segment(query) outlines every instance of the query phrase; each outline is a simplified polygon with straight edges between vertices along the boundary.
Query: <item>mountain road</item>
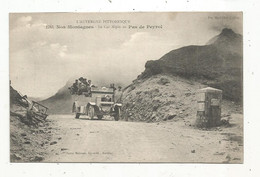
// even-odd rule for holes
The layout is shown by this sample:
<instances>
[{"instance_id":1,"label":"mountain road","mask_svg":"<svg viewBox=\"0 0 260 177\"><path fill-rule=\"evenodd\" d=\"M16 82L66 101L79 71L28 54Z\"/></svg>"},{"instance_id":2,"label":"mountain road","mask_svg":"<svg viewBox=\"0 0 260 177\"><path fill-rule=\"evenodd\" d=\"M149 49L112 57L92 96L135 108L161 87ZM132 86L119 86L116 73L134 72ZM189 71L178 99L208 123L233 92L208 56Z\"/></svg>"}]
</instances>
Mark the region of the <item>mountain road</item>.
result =
<instances>
[{"instance_id":1,"label":"mountain road","mask_svg":"<svg viewBox=\"0 0 260 177\"><path fill-rule=\"evenodd\" d=\"M232 140L229 136L234 135L234 128L232 134L227 132L232 129L224 129L220 131L205 131L197 129L191 126L189 121L178 121L154 123L115 121L110 117L106 117L102 120L91 120L87 117L83 117L79 119L75 119L73 115L51 115L48 119L52 120L52 142L47 149L47 155L44 161L47 162L201 162L224 163L241 163L243 146L240 141ZM241 115L233 115L238 117Z\"/></svg>"}]
</instances>

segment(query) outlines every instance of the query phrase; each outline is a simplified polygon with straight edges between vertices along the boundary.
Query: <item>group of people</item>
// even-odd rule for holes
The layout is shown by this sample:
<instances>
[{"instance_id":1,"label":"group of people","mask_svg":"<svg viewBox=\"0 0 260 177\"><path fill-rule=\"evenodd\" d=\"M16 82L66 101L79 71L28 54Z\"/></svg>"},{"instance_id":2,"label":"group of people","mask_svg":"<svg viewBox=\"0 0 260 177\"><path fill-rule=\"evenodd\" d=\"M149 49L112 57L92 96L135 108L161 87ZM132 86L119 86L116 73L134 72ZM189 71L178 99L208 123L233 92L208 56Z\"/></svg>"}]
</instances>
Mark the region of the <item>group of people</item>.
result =
<instances>
[{"instance_id":1,"label":"group of people","mask_svg":"<svg viewBox=\"0 0 260 177\"><path fill-rule=\"evenodd\" d=\"M91 87L95 87L94 86L91 82L91 80L87 80L87 78L80 77L78 80L77 78L71 87L69 87L69 89L71 94L79 95L83 94L83 92L87 94L91 94Z\"/></svg>"}]
</instances>

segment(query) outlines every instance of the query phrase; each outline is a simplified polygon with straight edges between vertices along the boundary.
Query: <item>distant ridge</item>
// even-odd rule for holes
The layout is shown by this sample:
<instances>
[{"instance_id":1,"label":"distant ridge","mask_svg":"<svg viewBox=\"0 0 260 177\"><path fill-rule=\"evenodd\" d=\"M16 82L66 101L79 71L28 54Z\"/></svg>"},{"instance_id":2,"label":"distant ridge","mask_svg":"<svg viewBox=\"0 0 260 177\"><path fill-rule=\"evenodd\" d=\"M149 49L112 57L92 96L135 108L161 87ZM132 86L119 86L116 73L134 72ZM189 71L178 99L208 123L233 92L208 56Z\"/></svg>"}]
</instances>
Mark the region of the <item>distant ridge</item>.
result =
<instances>
[{"instance_id":1,"label":"distant ridge","mask_svg":"<svg viewBox=\"0 0 260 177\"><path fill-rule=\"evenodd\" d=\"M41 103L49 108L49 113L61 114L66 113L71 113L72 100L72 96L69 92L68 87L72 86L73 80L69 80L62 88L58 90L58 92L54 95L42 101L41 102Z\"/></svg>"}]
</instances>

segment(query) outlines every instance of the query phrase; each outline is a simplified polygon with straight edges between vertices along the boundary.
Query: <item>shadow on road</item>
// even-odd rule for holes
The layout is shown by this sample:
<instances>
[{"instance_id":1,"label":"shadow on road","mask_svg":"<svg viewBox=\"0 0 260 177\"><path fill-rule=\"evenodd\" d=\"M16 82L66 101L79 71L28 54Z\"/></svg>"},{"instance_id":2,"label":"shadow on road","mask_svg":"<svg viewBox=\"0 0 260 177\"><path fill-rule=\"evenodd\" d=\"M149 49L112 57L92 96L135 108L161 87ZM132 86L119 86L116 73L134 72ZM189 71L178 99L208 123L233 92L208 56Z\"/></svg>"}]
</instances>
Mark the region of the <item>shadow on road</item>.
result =
<instances>
[{"instance_id":1,"label":"shadow on road","mask_svg":"<svg viewBox=\"0 0 260 177\"><path fill-rule=\"evenodd\" d=\"M85 118L80 118L77 120L83 120L96 121L115 121L112 119L101 119L93 118L95 119Z\"/></svg>"}]
</instances>

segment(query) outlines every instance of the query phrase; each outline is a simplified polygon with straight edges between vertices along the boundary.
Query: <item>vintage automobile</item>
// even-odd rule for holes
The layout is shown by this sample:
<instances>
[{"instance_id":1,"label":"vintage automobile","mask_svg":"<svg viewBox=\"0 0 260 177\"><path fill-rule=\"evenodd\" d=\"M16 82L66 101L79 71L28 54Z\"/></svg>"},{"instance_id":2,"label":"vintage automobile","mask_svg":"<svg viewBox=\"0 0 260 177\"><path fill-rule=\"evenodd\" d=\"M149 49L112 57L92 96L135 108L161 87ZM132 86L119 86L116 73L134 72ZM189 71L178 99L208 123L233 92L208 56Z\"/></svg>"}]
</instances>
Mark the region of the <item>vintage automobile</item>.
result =
<instances>
[{"instance_id":1,"label":"vintage automobile","mask_svg":"<svg viewBox=\"0 0 260 177\"><path fill-rule=\"evenodd\" d=\"M77 119L82 115L88 115L92 120L95 117L99 118L97 119L102 119L104 115L109 115L114 117L115 121L118 121L120 117L122 104L121 103L117 103L115 99L115 89L112 87L106 88L108 87L91 87L90 89L90 93L84 93L84 92L80 95L75 95L75 100L72 107L72 112L76 113L75 114L75 118Z\"/></svg>"}]
</instances>

